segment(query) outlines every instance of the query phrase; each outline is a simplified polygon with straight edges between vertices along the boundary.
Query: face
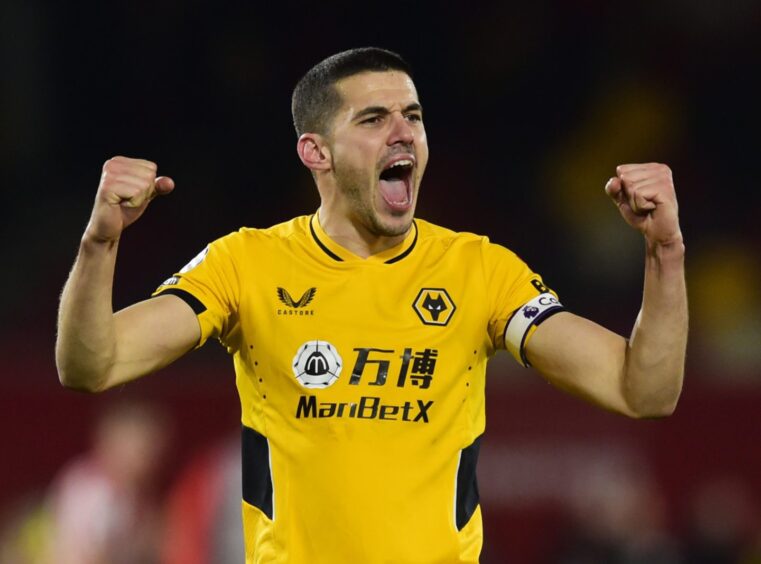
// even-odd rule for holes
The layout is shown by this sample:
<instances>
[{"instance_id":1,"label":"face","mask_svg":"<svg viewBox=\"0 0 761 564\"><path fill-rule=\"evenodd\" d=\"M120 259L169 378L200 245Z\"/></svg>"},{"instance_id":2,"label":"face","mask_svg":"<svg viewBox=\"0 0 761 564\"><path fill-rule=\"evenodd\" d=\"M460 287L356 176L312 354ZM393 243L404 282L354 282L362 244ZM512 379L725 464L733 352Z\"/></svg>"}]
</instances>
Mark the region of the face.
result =
<instances>
[{"instance_id":1,"label":"face","mask_svg":"<svg viewBox=\"0 0 761 564\"><path fill-rule=\"evenodd\" d=\"M409 76L402 72L367 72L349 77L338 82L336 87L344 103L335 116L330 133L327 137L331 153L332 169L339 204L352 222L356 222L372 234L378 236L397 236L405 234L411 227L420 183L428 160L428 146L422 118L422 111L414 84Z\"/></svg>"}]
</instances>

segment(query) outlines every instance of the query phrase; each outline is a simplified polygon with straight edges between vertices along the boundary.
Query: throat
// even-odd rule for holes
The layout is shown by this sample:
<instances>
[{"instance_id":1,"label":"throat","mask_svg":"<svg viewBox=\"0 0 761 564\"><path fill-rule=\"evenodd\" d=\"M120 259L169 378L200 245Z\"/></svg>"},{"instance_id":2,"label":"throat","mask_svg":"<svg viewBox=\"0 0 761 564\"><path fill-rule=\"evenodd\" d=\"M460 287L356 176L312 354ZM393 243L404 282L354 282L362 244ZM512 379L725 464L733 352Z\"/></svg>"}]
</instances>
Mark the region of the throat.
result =
<instances>
[{"instance_id":1,"label":"throat","mask_svg":"<svg viewBox=\"0 0 761 564\"><path fill-rule=\"evenodd\" d=\"M383 252L400 244L405 240L412 226L412 221L405 225L386 225L376 217L358 217L351 214L334 216L321 207L318 211L317 219L322 232L337 245L360 258L364 259Z\"/></svg>"}]
</instances>

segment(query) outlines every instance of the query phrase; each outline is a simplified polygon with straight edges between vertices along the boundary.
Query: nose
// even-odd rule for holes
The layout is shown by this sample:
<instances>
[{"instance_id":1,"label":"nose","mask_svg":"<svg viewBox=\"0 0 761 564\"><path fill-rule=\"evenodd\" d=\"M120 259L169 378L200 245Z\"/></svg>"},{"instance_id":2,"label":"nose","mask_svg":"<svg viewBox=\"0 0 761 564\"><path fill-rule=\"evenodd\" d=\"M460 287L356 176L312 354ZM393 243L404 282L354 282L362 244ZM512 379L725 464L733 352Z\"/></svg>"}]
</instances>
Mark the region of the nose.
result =
<instances>
[{"instance_id":1,"label":"nose","mask_svg":"<svg viewBox=\"0 0 761 564\"><path fill-rule=\"evenodd\" d=\"M393 145L398 143L409 144L413 143L414 139L414 132L407 118L400 111L396 111L391 114L391 129L388 141L388 145Z\"/></svg>"}]
</instances>

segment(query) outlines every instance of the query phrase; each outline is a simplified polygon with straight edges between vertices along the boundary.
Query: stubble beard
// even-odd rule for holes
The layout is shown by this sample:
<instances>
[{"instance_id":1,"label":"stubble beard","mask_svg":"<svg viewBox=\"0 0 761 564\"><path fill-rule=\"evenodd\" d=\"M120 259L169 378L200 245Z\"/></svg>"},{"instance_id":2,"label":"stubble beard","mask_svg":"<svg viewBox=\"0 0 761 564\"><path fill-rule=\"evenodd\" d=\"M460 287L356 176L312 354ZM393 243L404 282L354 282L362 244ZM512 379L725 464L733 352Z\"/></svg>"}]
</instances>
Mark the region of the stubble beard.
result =
<instances>
[{"instance_id":1,"label":"stubble beard","mask_svg":"<svg viewBox=\"0 0 761 564\"><path fill-rule=\"evenodd\" d=\"M335 171L336 183L338 189L348 202L352 215L360 221L363 226L375 236L396 237L406 234L409 230L412 223L411 219L399 225L390 225L383 222L372 204L375 194L372 186L366 186L373 181L368 182L366 173L358 169L350 167L340 169L336 167Z\"/></svg>"}]
</instances>

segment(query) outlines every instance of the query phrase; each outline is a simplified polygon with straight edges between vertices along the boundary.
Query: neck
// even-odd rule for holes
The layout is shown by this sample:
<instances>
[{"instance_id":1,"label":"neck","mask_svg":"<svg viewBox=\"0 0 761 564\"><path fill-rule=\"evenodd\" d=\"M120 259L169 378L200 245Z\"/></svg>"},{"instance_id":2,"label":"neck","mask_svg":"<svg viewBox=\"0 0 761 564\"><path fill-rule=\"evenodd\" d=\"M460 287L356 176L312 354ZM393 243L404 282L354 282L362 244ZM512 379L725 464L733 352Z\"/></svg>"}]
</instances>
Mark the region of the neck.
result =
<instances>
[{"instance_id":1,"label":"neck","mask_svg":"<svg viewBox=\"0 0 761 564\"><path fill-rule=\"evenodd\" d=\"M377 254L400 244L409 233L409 229L402 234L393 236L379 235L369 229L357 219L347 214L337 213L322 205L318 210L317 218L323 231L334 241L357 256L364 258Z\"/></svg>"}]
</instances>

